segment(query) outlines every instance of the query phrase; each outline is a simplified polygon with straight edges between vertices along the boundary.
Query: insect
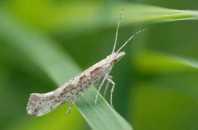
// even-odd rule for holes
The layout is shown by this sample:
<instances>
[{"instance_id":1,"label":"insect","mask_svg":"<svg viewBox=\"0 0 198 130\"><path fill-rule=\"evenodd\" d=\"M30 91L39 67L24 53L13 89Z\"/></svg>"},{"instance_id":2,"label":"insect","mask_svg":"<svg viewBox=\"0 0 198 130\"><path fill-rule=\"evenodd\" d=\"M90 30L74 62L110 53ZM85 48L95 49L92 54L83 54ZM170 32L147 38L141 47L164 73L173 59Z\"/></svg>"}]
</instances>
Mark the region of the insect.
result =
<instances>
[{"instance_id":1,"label":"insect","mask_svg":"<svg viewBox=\"0 0 198 130\"><path fill-rule=\"evenodd\" d=\"M74 104L76 99L79 94L88 89L91 85L97 83L95 82L101 81L101 82L98 88L97 94L95 99L95 103L96 103L99 93L102 88L103 85L106 81L112 85L111 88L111 92L110 101L112 105L112 95L114 90L115 84L110 75L110 73L112 69L114 64L118 62L125 54L125 52L121 51L137 34L143 31L144 30L141 30L132 35L122 44L120 48L116 50L116 46L117 42L119 28L120 22L119 22L116 29L115 38L112 53L105 58L95 64L87 69L79 75L70 80L55 90L52 91L47 93L33 93L30 95L29 100L27 106L27 113L31 115L37 116L41 116L46 114L50 112L60 105L66 102L69 104L68 112L69 111L71 110L71 106Z\"/></svg>"}]
</instances>

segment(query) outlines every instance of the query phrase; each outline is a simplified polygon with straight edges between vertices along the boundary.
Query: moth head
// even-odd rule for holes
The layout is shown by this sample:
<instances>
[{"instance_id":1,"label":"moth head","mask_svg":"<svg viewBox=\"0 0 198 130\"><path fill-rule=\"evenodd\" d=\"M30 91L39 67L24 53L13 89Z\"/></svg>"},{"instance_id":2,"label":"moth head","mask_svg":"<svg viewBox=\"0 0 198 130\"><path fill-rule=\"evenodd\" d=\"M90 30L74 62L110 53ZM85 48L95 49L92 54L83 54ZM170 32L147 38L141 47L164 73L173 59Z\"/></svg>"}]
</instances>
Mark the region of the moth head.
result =
<instances>
[{"instance_id":1,"label":"moth head","mask_svg":"<svg viewBox=\"0 0 198 130\"><path fill-rule=\"evenodd\" d=\"M126 53L124 52L116 52L112 54L112 64L116 63L124 56L125 56Z\"/></svg>"}]
</instances>

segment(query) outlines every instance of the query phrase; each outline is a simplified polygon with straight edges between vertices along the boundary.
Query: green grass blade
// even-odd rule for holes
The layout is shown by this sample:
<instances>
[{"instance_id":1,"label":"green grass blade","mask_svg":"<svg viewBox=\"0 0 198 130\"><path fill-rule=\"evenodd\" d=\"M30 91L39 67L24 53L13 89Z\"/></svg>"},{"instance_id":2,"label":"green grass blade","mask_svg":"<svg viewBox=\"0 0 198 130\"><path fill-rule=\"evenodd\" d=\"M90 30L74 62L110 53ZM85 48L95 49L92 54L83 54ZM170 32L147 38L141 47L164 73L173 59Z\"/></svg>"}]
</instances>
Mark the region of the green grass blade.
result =
<instances>
[{"instance_id":1,"label":"green grass blade","mask_svg":"<svg viewBox=\"0 0 198 130\"><path fill-rule=\"evenodd\" d=\"M166 8L153 6L149 5L145 5L129 3L114 3L107 5L102 4L104 3L89 3L83 2L83 3L65 4L58 8L52 8L52 5L46 2L45 4L41 5L32 1L25 8L21 8L23 5L23 3L15 3L10 7L14 14L24 19L28 22L36 25L40 25L39 27L45 28L58 29L63 28L67 31L69 30L73 30L85 28L89 28L106 27L114 25L118 22L121 11L123 16L122 23L121 25L136 24L142 24L140 23L148 24L155 23L170 22L184 20L198 20L198 11L170 9ZM37 4L42 7L40 11L37 10ZM32 23L32 19L34 19L34 23ZM31 7L35 5L35 8ZM22 12L26 12L25 14ZM49 21L46 23L45 21Z\"/></svg>"},{"instance_id":2,"label":"green grass blade","mask_svg":"<svg viewBox=\"0 0 198 130\"><path fill-rule=\"evenodd\" d=\"M197 71L198 67L198 63L195 59L178 56L163 53L151 51L146 50L148 51L142 51L140 55L139 53L136 58L135 56L135 61L131 61L136 64L137 69L141 71L141 72L148 73L160 73L181 72L188 72Z\"/></svg>"},{"instance_id":3,"label":"green grass blade","mask_svg":"<svg viewBox=\"0 0 198 130\"><path fill-rule=\"evenodd\" d=\"M24 52L32 61L40 66L43 71L47 73L52 80L59 85L76 74L80 72L79 67L73 62L71 58L60 49L56 45L56 43L54 43L43 35L37 32L33 32L22 27L15 23L13 19L8 18L6 14L0 13L0 33L1 37L8 41L9 44ZM78 100L77 104L78 108L90 126L94 130L102 130L100 129L107 130L111 129L118 130L130 130L132 129L130 125L113 109L109 106L107 102L99 95L98 105L94 105L93 100L96 94L96 89L93 88L88 91Z\"/></svg>"}]
</instances>

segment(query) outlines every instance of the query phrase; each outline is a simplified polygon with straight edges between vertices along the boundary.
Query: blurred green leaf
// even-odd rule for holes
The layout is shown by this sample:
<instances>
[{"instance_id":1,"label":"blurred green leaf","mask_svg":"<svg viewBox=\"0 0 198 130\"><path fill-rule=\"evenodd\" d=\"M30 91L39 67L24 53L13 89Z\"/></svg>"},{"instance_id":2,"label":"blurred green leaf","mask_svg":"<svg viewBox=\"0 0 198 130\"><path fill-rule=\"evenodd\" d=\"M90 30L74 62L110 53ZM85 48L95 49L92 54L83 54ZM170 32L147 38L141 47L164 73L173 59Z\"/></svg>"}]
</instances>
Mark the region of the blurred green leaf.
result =
<instances>
[{"instance_id":1,"label":"blurred green leaf","mask_svg":"<svg viewBox=\"0 0 198 130\"><path fill-rule=\"evenodd\" d=\"M143 51L142 49L141 53L137 54L135 58L132 62L134 62L138 70L145 73L159 73L163 72L167 73L172 72L187 72L194 71L198 69L198 62L194 59L182 57L162 53L153 51Z\"/></svg>"},{"instance_id":2,"label":"blurred green leaf","mask_svg":"<svg viewBox=\"0 0 198 130\"><path fill-rule=\"evenodd\" d=\"M161 130L174 129L182 130L189 129L197 129L196 120L198 119L197 112L198 107L197 96L198 91L197 84L197 61L190 58L185 58L153 51L142 51L142 53L137 55L133 61L136 65L137 69L142 75L146 75L150 78L143 80L139 80L135 83L135 87L131 87L131 96L133 101L135 101L130 103L134 110L131 114L134 121L134 129L139 129L143 130L152 129L163 129ZM149 77L148 75L153 75ZM151 78L150 80L147 79Z\"/></svg>"},{"instance_id":3,"label":"blurred green leaf","mask_svg":"<svg viewBox=\"0 0 198 130\"><path fill-rule=\"evenodd\" d=\"M56 6L47 2L43 3L36 1L29 0L24 3L24 0L20 0L21 2L17 1L10 4L10 10L21 19L38 27L49 29L59 30L59 29L68 31L69 30L79 30L87 28L93 28L113 26L118 22L120 17L120 13L122 13L123 17L122 21L122 25L135 24L142 24L140 23L148 24L155 23L170 22L182 20L198 20L198 12L190 10L183 10L171 9L149 5L145 5L130 3L116 3L108 4L101 2L78 2L61 4L61 6Z\"/></svg>"},{"instance_id":4,"label":"blurred green leaf","mask_svg":"<svg viewBox=\"0 0 198 130\"><path fill-rule=\"evenodd\" d=\"M135 101L131 104L134 110L131 114L134 120L135 126L134 124L134 129L149 130L155 130L159 129L164 130L168 130L168 129L172 130L176 129L177 130L196 129L198 128L196 124L197 118L198 120L197 111L198 107L197 98L196 99L189 95L185 93L181 93L180 91L171 88L169 83L169 85L162 85L158 84L156 87L155 84L139 83L135 89L136 94L135 92L134 94L134 88L131 92L136 97L132 99ZM189 88L189 85L185 86ZM146 107L147 109L144 108Z\"/></svg>"}]
</instances>

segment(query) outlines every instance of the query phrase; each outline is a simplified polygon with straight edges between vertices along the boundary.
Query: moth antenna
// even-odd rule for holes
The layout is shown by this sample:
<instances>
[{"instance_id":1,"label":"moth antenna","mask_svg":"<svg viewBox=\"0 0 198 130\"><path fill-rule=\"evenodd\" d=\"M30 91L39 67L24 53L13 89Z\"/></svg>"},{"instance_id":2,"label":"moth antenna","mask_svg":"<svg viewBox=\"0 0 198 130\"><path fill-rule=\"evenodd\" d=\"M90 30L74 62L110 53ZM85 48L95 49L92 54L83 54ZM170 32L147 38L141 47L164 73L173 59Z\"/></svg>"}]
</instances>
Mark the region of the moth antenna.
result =
<instances>
[{"instance_id":1,"label":"moth antenna","mask_svg":"<svg viewBox=\"0 0 198 130\"><path fill-rule=\"evenodd\" d=\"M142 32L146 30L145 29L146 28L141 29L136 32L129 37L121 46L116 52L119 53L129 42L135 38L135 36L136 36Z\"/></svg>"},{"instance_id":2,"label":"moth antenna","mask_svg":"<svg viewBox=\"0 0 198 130\"><path fill-rule=\"evenodd\" d=\"M118 36L119 29L120 23L120 21L119 21L116 28L115 38L113 48L112 53L114 53L116 48Z\"/></svg>"},{"instance_id":3,"label":"moth antenna","mask_svg":"<svg viewBox=\"0 0 198 130\"><path fill-rule=\"evenodd\" d=\"M114 53L116 48L118 37L119 30L121 21L122 20L122 16L123 12L122 14L123 10L121 10L120 15L119 21L118 21L115 34L115 38L113 47L112 52L113 53Z\"/></svg>"}]
</instances>

